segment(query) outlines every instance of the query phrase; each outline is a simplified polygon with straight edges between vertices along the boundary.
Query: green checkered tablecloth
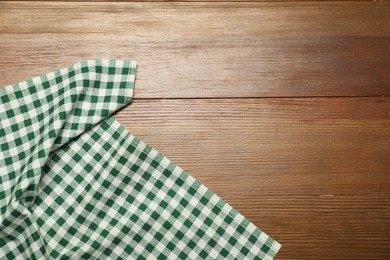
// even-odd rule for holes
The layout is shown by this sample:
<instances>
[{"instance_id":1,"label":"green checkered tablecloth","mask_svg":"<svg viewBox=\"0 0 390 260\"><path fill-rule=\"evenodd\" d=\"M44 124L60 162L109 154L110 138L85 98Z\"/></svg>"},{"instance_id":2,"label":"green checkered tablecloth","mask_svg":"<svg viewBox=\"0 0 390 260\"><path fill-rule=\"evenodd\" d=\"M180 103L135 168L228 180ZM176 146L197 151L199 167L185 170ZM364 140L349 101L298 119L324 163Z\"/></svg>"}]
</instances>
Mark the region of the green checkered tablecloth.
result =
<instances>
[{"instance_id":1,"label":"green checkered tablecloth","mask_svg":"<svg viewBox=\"0 0 390 260\"><path fill-rule=\"evenodd\" d=\"M0 89L0 259L273 259L281 246L211 191L161 154L135 137L110 115L131 102L136 70L136 61L104 60L81 61L83 62L29 80Z\"/></svg>"}]
</instances>

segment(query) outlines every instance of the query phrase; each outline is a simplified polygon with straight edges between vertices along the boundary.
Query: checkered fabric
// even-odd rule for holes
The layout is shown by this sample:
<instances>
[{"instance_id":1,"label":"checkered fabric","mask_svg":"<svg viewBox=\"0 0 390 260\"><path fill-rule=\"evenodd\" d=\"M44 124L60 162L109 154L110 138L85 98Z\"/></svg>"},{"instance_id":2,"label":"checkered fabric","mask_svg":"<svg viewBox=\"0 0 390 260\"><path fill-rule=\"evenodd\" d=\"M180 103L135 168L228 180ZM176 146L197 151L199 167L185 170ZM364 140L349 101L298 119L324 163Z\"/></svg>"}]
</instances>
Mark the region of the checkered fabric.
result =
<instances>
[{"instance_id":1,"label":"checkered fabric","mask_svg":"<svg viewBox=\"0 0 390 260\"><path fill-rule=\"evenodd\" d=\"M66 68L0 89L0 259L273 259L281 245L272 239L215 194L165 157L135 137L110 115L131 102L136 68L136 61L102 60L82 61Z\"/></svg>"}]
</instances>

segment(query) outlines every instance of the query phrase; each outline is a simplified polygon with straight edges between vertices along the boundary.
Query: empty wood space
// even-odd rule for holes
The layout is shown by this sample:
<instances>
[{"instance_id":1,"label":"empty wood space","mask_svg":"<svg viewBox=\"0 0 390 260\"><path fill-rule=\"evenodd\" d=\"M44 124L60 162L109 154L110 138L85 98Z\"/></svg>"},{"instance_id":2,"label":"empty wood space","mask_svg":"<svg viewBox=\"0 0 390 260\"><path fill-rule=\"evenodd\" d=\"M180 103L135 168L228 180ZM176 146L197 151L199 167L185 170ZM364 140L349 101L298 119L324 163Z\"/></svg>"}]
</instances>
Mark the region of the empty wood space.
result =
<instances>
[{"instance_id":1,"label":"empty wood space","mask_svg":"<svg viewBox=\"0 0 390 260\"><path fill-rule=\"evenodd\" d=\"M161 152L211 189L283 245L276 259L390 259L390 3L383 1L298 1L294 2L264 1L95 1L0 1L0 87L87 59L108 58L138 60L138 66L133 103L115 115L132 133Z\"/></svg>"}]
</instances>

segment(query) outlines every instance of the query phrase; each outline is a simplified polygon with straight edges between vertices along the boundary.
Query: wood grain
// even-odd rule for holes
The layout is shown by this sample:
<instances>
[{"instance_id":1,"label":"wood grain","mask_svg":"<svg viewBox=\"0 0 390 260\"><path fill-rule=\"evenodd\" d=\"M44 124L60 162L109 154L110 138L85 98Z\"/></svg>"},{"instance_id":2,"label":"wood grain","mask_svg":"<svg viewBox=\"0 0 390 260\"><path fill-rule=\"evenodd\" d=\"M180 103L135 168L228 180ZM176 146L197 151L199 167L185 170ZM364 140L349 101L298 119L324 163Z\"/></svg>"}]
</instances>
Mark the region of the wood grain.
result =
<instances>
[{"instance_id":1,"label":"wood grain","mask_svg":"<svg viewBox=\"0 0 390 260\"><path fill-rule=\"evenodd\" d=\"M390 204L387 196L368 197L364 196L280 196L278 197L240 198L230 203L243 212L251 219L256 219L260 227L278 239L284 244L276 259L389 259L390 254L389 245L390 232L389 227L389 212Z\"/></svg>"},{"instance_id":2,"label":"wood grain","mask_svg":"<svg viewBox=\"0 0 390 260\"><path fill-rule=\"evenodd\" d=\"M390 98L314 98L278 99L265 99L138 100L114 116L134 134L167 156L219 195L265 231L272 235L284 245L277 259L388 259L390 255L390 181L389 177L390 131Z\"/></svg>"},{"instance_id":3,"label":"wood grain","mask_svg":"<svg viewBox=\"0 0 390 260\"><path fill-rule=\"evenodd\" d=\"M390 22L390 3L362 2L351 4L346 2L324 3L319 2L281 3L102 3L0 2L0 85L6 85L86 59L104 58L135 59L140 62L136 81L140 98L273 97L349 96L373 96L390 95Z\"/></svg>"},{"instance_id":4,"label":"wood grain","mask_svg":"<svg viewBox=\"0 0 390 260\"><path fill-rule=\"evenodd\" d=\"M198 100L148 100L136 101L117 114L116 118L128 128L133 134L151 145L200 179L204 184L210 184L219 194L235 190L233 195L250 194L254 196L269 195L326 194L355 194L358 189L360 195L390 194L389 164L390 144L390 98L352 98L347 100L341 99L290 99Z\"/></svg>"},{"instance_id":5,"label":"wood grain","mask_svg":"<svg viewBox=\"0 0 390 260\"><path fill-rule=\"evenodd\" d=\"M0 1L0 87L87 59L109 58L138 60L134 103L115 115L132 133L161 152L211 189L283 245L276 259L390 259L390 22L390 3L379 1L356 2L338 1L260 2L251 1L215 2L208 0L196 2L126 2L8 1Z\"/></svg>"}]
</instances>

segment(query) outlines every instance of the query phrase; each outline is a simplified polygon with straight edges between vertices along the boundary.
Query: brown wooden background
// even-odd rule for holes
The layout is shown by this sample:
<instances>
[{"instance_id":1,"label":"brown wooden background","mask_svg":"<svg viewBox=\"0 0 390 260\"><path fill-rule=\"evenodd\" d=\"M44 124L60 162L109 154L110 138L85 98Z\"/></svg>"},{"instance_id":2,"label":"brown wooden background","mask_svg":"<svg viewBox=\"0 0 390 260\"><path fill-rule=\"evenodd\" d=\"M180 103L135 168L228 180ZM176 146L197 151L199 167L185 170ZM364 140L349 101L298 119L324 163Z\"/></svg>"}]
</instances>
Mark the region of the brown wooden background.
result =
<instances>
[{"instance_id":1,"label":"brown wooden background","mask_svg":"<svg viewBox=\"0 0 390 260\"><path fill-rule=\"evenodd\" d=\"M132 59L139 61L134 102L115 117L138 137L164 154L218 194L267 233L284 245L276 259L390 259L390 3L380 1L343 1L257 2L253 1L195 2L106 2L0 1L0 87L87 59L103 58Z\"/></svg>"}]
</instances>

